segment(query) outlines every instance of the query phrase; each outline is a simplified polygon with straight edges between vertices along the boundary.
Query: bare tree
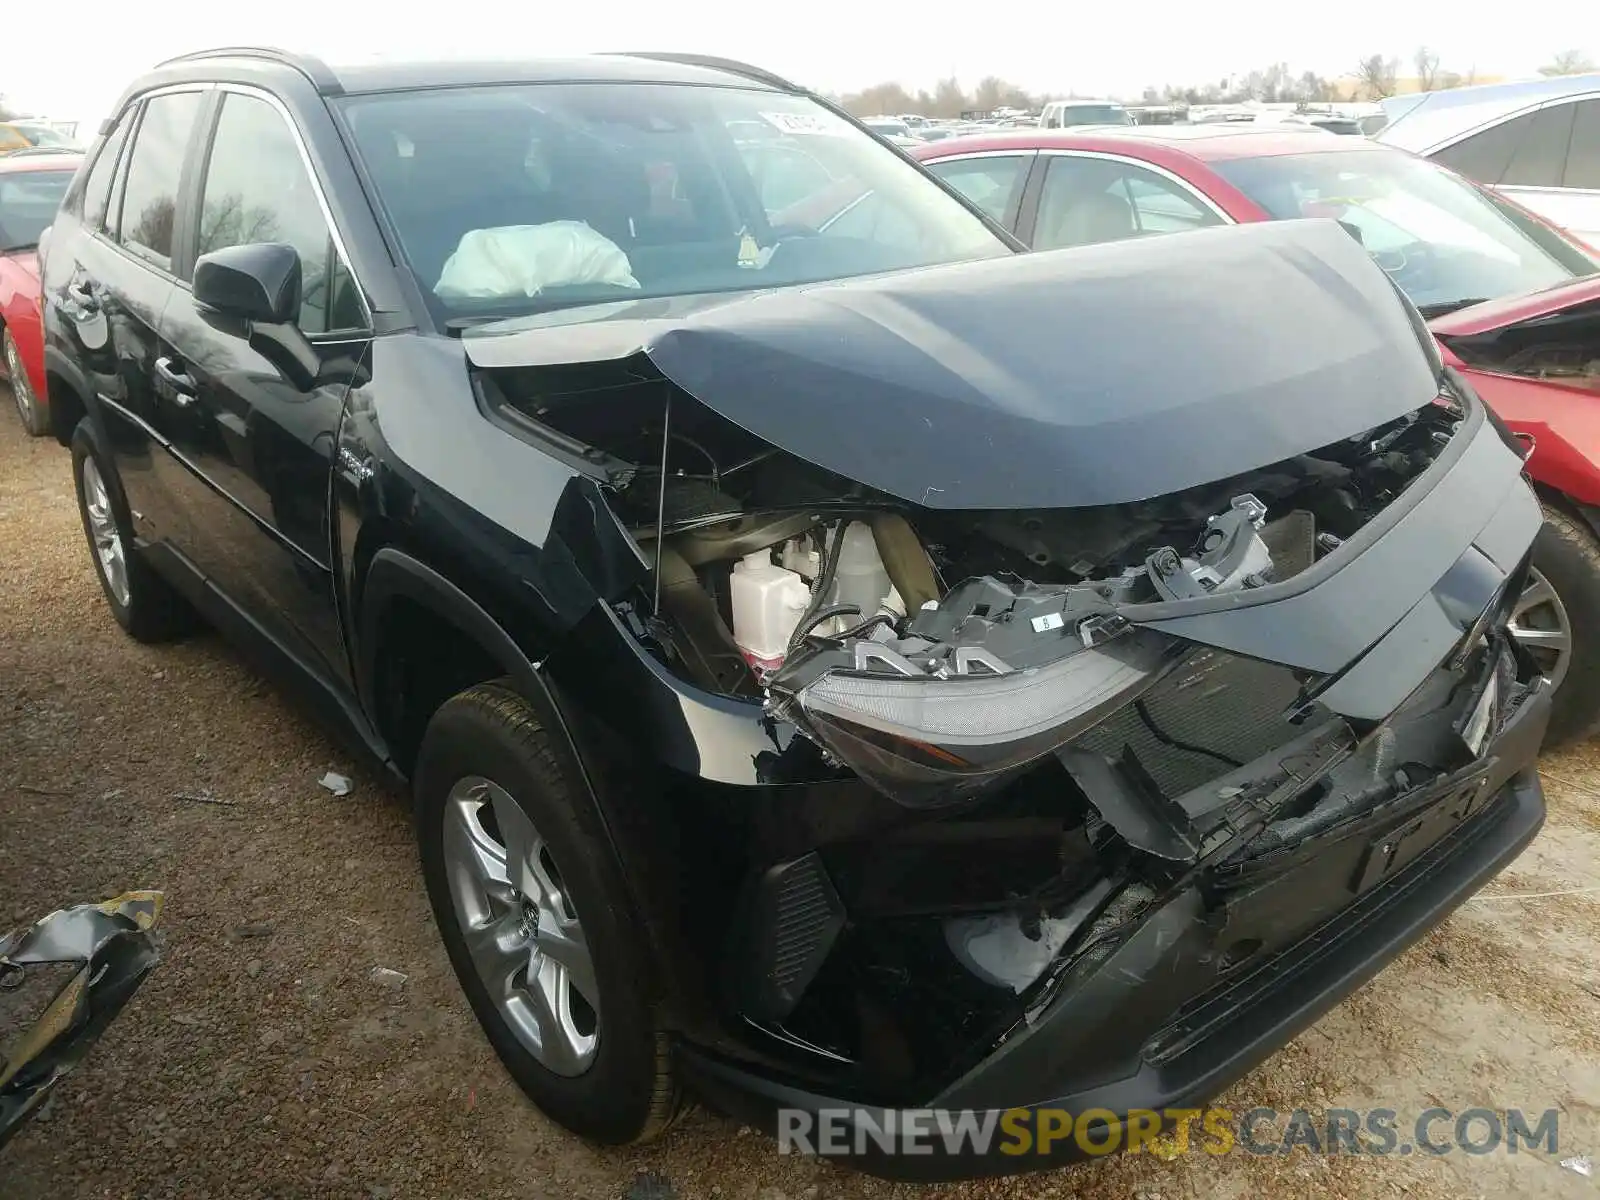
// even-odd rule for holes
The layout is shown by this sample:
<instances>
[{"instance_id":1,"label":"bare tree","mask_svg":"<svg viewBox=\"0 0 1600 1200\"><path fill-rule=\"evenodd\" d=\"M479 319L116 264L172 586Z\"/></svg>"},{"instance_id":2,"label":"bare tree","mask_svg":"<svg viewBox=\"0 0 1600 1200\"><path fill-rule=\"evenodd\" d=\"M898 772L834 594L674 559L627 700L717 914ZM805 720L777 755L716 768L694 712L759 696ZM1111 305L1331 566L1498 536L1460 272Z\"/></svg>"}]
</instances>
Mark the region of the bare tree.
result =
<instances>
[{"instance_id":1,"label":"bare tree","mask_svg":"<svg viewBox=\"0 0 1600 1200\"><path fill-rule=\"evenodd\" d=\"M1377 100L1393 95L1396 89L1396 80L1398 69L1398 59L1386 58L1379 53L1363 58L1356 68L1355 74L1360 85L1370 99Z\"/></svg>"},{"instance_id":2,"label":"bare tree","mask_svg":"<svg viewBox=\"0 0 1600 1200\"><path fill-rule=\"evenodd\" d=\"M1413 59L1419 91L1434 91L1438 83L1440 60L1438 55L1425 46L1420 46L1415 50Z\"/></svg>"},{"instance_id":3,"label":"bare tree","mask_svg":"<svg viewBox=\"0 0 1600 1200\"><path fill-rule=\"evenodd\" d=\"M1556 53L1549 64L1539 68L1540 75L1549 76L1564 76L1588 73L1596 70L1596 64L1587 54L1579 50L1569 49Z\"/></svg>"},{"instance_id":4,"label":"bare tree","mask_svg":"<svg viewBox=\"0 0 1600 1200\"><path fill-rule=\"evenodd\" d=\"M902 85L892 82L884 82L845 97L842 104L847 110L858 116L893 115L910 112L914 100Z\"/></svg>"},{"instance_id":5,"label":"bare tree","mask_svg":"<svg viewBox=\"0 0 1600 1200\"><path fill-rule=\"evenodd\" d=\"M980 80L973 98L975 108L989 113L1006 103L1007 84L997 76L988 76Z\"/></svg>"},{"instance_id":6,"label":"bare tree","mask_svg":"<svg viewBox=\"0 0 1600 1200\"><path fill-rule=\"evenodd\" d=\"M940 80L937 84L934 92L932 115L950 118L959 117L961 112L967 107L967 98L958 80L954 76Z\"/></svg>"},{"instance_id":7,"label":"bare tree","mask_svg":"<svg viewBox=\"0 0 1600 1200\"><path fill-rule=\"evenodd\" d=\"M1297 94L1296 99L1305 102L1324 102L1333 98L1333 88L1330 82L1313 71L1308 70L1302 73L1295 86Z\"/></svg>"}]
</instances>

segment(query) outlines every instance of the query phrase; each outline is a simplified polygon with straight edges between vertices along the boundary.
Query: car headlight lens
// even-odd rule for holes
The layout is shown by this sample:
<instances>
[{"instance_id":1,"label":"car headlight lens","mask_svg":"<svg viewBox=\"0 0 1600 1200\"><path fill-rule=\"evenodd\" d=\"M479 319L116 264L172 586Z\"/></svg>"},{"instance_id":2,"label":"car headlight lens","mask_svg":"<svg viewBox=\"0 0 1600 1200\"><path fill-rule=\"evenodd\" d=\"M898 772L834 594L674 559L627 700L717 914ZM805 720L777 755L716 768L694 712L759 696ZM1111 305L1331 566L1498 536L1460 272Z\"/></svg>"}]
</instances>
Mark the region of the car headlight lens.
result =
<instances>
[{"instance_id":1,"label":"car headlight lens","mask_svg":"<svg viewBox=\"0 0 1600 1200\"><path fill-rule=\"evenodd\" d=\"M1177 642L1151 631L1131 629L1102 643L1076 648L1043 666L995 673L981 669L947 677L842 669L829 670L793 692L791 708L832 755L899 802L922 807L955 801L1045 756L1136 699L1178 661Z\"/></svg>"}]
</instances>

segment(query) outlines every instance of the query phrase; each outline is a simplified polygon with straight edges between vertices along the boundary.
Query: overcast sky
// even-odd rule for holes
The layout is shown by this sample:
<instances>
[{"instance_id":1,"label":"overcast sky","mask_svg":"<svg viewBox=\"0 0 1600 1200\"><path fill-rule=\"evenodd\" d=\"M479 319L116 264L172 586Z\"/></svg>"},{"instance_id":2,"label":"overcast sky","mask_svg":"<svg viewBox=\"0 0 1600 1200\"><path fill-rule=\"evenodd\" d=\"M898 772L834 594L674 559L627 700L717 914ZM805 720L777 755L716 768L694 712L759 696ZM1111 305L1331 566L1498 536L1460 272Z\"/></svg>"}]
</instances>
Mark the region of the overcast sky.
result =
<instances>
[{"instance_id":1,"label":"overcast sky","mask_svg":"<svg viewBox=\"0 0 1600 1200\"><path fill-rule=\"evenodd\" d=\"M1475 0L1227 0L1147 0L1131 3L1031 0L1009 3L827 0L771 5L745 0L584 0L471 0L462 4L396 3L369 6L326 0L220 3L215 0L78 0L22 37L14 20L0 43L0 89L18 103L62 119L98 120L129 79L159 59L187 50L223 44L270 44L318 52L331 61L369 55L522 56L605 50L658 49L721 54L760 64L817 90L847 91L892 78L915 90L953 72L970 89L982 75L996 74L1034 91L1137 94L1144 85L1210 81L1278 61L1333 77L1351 70L1362 56L1382 51L1408 64L1416 46L1426 43L1440 55L1445 70L1513 76L1531 74L1560 49L1579 48L1600 59L1600 17L1594 0L1549 0L1514 7ZM67 40L68 29L83 30L82 43Z\"/></svg>"}]
</instances>

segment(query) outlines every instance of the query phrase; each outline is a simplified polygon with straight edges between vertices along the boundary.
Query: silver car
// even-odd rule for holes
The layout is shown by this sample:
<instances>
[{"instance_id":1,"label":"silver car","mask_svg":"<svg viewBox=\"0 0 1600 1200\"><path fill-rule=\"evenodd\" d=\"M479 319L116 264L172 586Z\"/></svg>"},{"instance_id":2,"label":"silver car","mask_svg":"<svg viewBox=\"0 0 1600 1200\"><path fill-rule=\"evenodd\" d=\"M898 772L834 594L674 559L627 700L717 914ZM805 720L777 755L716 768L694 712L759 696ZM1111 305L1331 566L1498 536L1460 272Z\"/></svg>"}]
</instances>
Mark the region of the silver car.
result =
<instances>
[{"instance_id":1,"label":"silver car","mask_svg":"<svg viewBox=\"0 0 1600 1200\"><path fill-rule=\"evenodd\" d=\"M1594 246L1600 246L1600 73L1587 74L1391 97L1382 104L1390 122L1375 139L1426 156L1514 197L1521 204Z\"/></svg>"}]
</instances>

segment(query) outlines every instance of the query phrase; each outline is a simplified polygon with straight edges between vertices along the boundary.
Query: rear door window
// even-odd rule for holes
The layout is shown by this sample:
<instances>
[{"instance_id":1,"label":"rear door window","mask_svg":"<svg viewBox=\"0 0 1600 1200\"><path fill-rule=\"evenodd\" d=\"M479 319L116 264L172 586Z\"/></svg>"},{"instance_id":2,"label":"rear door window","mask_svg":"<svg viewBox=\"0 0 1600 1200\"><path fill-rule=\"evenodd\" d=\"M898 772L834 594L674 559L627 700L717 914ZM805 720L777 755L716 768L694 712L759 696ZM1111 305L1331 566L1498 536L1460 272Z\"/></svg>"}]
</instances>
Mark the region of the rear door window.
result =
<instances>
[{"instance_id":1,"label":"rear door window","mask_svg":"<svg viewBox=\"0 0 1600 1200\"><path fill-rule=\"evenodd\" d=\"M199 91L162 94L148 99L135 137L124 186L117 236L124 248L166 270L170 270L180 181L186 154L205 95Z\"/></svg>"},{"instance_id":2,"label":"rear door window","mask_svg":"<svg viewBox=\"0 0 1600 1200\"><path fill-rule=\"evenodd\" d=\"M1009 227L1033 154L1019 154L944 160L927 164L931 171L963 193L995 220Z\"/></svg>"},{"instance_id":3,"label":"rear door window","mask_svg":"<svg viewBox=\"0 0 1600 1200\"><path fill-rule=\"evenodd\" d=\"M1537 113L1516 147L1507 167L1500 180L1500 184L1534 187L1553 187L1561 185L1573 124L1575 106L1570 103L1549 106Z\"/></svg>"},{"instance_id":4,"label":"rear door window","mask_svg":"<svg viewBox=\"0 0 1600 1200\"><path fill-rule=\"evenodd\" d=\"M1222 223L1222 218L1182 185L1132 162L1065 155L1051 158L1042 191L1032 244L1038 250L1102 243L1140 236L1185 231Z\"/></svg>"},{"instance_id":5,"label":"rear door window","mask_svg":"<svg viewBox=\"0 0 1600 1200\"><path fill-rule=\"evenodd\" d=\"M1478 182L1493 185L1500 183L1523 138L1527 136L1539 113L1530 113L1505 122L1464 139L1432 155L1435 160Z\"/></svg>"},{"instance_id":6,"label":"rear door window","mask_svg":"<svg viewBox=\"0 0 1600 1200\"><path fill-rule=\"evenodd\" d=\"M1575 116L1568 150L1563 183L1565 187L1600 190L1600 98L1583 101L1575 106Z\"/></svg>"}]
</instances>

